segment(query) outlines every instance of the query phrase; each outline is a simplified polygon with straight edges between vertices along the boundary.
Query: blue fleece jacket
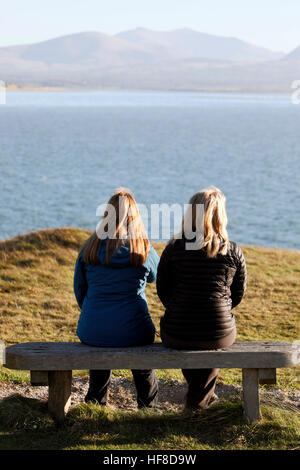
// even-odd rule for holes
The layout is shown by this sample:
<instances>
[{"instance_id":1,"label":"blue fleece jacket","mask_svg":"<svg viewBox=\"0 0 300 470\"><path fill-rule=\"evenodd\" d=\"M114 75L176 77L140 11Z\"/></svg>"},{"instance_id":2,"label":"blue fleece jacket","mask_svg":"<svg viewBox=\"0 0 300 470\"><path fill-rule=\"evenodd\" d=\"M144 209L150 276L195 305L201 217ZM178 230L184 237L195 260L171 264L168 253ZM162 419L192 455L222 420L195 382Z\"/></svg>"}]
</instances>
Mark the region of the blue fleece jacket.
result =
<instances>
[{"instance_id":1,"label":"blue fleece jacket","mask_svg":"<svg viewBox=\"0 0 300 470\"><path fill-rule=\"evenodd\" d=\"M105 263L106 239L101 245L99 256L101 264L93 265L86 264L83 259L83 252L79 255L76 261L74 277L74 292L81 311L76 331L77 335L82 342L92 345L107 347L121 347L151 344L154 340L155 328L149 314L145 292L146 282L155 282L159 258L152 245L145 264L137 268L130 265L130 251L128 246L121 246L113 255L109 264Z\"/></svg>"}]
</instances>

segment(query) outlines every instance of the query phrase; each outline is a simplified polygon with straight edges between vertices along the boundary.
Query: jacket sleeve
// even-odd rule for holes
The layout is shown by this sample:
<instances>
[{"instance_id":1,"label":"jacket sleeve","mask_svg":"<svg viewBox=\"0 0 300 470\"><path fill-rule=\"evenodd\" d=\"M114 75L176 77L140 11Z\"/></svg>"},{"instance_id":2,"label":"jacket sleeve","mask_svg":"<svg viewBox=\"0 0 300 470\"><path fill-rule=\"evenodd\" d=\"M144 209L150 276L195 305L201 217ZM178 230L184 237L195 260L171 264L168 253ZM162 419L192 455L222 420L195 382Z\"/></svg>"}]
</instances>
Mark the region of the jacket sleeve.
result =
<instances>
[{"instance_id":1,"label":"jacket sleeve","mask_svg":"<svg viewBox=\"0 0 300 470\"><path fill-rule=\"evenodd\" d=\"M85 271L84 266L84 262L81 257L79 255L76 261L74 275L74 280L73 284L75 296L79 307L82 308L82 305L88 288Z\"/></svg>"},{"instance_id":2,"label":"jacket sleeve","mask_svg":"<svg viewBox=\"0 0 300 470\"><path fill-rule=\"evenodd\" d=\"M164 250L161 256L160 261L158 266L156 287L157 285L157 292L158 296L165 307L167 304L171 296L173 287L172 276L172 272L170 254L172 249L172 245L168 245Z\"/></svg>"},{"instance_id":3,"label":"jacket sleeve","mask_svg":"<svg viewBox=\"0 0 300 470\"><path fill-rule=\"evenodd\" d=\"M237 266L236 273L235 273L231 287L232 308L234 308L240 303L244 296L246 291L247 279L247 272L245 259L242 251L240 247L236 245L235 255Z\"/></svg>"},{"instance_id":4,"label":"jacket sleeve","mask_svg":"<svg viewBox=\"0 0 300 470\"><path fill-rule=\"evenodd\" d=\"M151 283L155 281L156 280L158 263L159 263L159 257L156 251L152 245L151 246L150 250L146 263L147 267L149 271L147 278L147 283Z\"/></svg>"}]
</instances>

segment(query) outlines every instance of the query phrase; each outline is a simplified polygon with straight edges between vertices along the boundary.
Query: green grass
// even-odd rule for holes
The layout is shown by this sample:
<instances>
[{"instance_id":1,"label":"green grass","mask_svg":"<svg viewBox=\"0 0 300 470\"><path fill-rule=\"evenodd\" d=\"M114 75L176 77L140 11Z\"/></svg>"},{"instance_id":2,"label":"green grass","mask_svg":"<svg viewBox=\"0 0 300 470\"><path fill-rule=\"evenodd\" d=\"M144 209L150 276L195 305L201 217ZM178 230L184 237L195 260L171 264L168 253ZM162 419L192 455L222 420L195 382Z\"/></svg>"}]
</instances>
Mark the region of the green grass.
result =
<instances>
[{"instance_id":1,"label":"green grass","mask_svg":"<svg viewBox=\"0 0 300 470\"><path fill-rule=\"evenodd\" d=\"M249 449L292 449L299 448L300 430L300 420L298 415L279 409L262 406L263 420L254 426L246 425L243 419L241 402L237 400L216 405L196 416L185 413L178 414L165 412L161 413L153 411L122 412L90 405L83 404L71 410L64 424L57 429L47 413L46 405L35 400L18 397L13 397L0 402L0 449L37 449L126 450L157 450L184 449L188 450Z\"/></svg>"},{"instance_id":2,"label":"green grass","mask_svg":"<svg viewBox=\"0 0 300 470\"><path fill-rule=\"evenodd\" d=\"M299 417L289 411L267 406L263 408L263 420L253 428L243 422L241 402L225 402L206 411L197 422L186 416L155 412L124 413L83 405L72 411L65 425L57 431L41 404L33 400L15 397L0 403L0 448L53 448L146 449L293 448L299 438ZM90 232L78 229L65 228L35 232L0 243L0 339L8 345L18 342L35 341L78 341L75 333L79 312L73 293L73 270L79 247ZM300 299L296 293L300 291L300 252L287 250L244 246L243 250L247 261L249 282L246 297L235 311L238 332L237 341L259 340L294 341L297 337L300 306ZM155 283L146 287L149 309L157 329L156 341L160 341L159 332L159 322L164 310L156 294ZM278 369L278 387L294 389L299 386L294 369ZM11 371L0 367L0 379L17 383L29 383L29 374L25 371ZM241 370L225 369L220 371L220 379L225 383L241 384ZM180 370L160 370L156 372L160 379L182 378ZM130 376L129 371L113 371L117 375ZM86 375L88 371L75 371L73 375ZM155 244L157 250L160 254L164 244ZM145 419L147 419L147 427L145 432Z\"/></svg>"}]
</instances>

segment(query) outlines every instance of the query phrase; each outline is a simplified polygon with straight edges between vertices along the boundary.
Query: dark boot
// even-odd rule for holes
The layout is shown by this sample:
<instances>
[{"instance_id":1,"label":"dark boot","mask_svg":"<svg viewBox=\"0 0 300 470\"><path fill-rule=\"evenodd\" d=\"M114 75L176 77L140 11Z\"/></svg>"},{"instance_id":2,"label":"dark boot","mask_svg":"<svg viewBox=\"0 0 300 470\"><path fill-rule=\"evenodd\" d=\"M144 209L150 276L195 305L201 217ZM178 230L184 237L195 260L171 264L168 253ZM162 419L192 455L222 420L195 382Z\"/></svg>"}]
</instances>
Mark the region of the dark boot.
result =
<instances>
[{"instance_id":1,"label":"dark boot","mask_svg":"<svg viewBox=\"0 0 300 470\"><path fill-rule=\"evenodd\" d=\"M152 408L156 406L158 401L158 384L155 373L155 370L132 370L132 372L137 392L137 398L138 408Z\"/></svg>"},{"instance_id":2,"label":"dark boot","mask_svg":"<svg viewBox=\"0 0 300 470\"><path fill-rule=\"evenodd\" d=\"M108 388L111 378L111 370L90 370L89 375L90 373L90 377L89 388L85 400L86 403L90 402L105 406L107 402Z\"/></svg>"}]
</instances>

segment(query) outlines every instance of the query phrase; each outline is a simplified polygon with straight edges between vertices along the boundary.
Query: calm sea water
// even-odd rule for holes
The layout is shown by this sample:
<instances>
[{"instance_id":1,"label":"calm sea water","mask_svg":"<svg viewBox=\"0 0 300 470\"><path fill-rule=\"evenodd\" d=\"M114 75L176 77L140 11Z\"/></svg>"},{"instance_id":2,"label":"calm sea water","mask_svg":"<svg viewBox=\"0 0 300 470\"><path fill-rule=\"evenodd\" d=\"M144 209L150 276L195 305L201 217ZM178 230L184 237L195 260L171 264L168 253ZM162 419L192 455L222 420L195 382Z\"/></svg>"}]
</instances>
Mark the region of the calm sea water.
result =
<instances>
[{"instance_id":1,"label":"calm sea water","mask_svg":"<svg viewBox=\"0 0 300 470\"><path fill-rule=\"evenodd\" d=\"M138 202L148 205L152 203L186 203L193 193L209 185L214 185L222 189L226 196L229 221L228 230L231 239L239 243L300 249L300 106L293 105L289 96L219 94L139 92L11 92L7 94L7 105L0 105L0 238L3 239L32 230L49 227L70 226L94 229L99 219L96 215L97 205L105 202L116 187L122 185L132 189Z\"/></svg>"}]
</instances>

